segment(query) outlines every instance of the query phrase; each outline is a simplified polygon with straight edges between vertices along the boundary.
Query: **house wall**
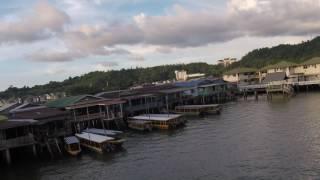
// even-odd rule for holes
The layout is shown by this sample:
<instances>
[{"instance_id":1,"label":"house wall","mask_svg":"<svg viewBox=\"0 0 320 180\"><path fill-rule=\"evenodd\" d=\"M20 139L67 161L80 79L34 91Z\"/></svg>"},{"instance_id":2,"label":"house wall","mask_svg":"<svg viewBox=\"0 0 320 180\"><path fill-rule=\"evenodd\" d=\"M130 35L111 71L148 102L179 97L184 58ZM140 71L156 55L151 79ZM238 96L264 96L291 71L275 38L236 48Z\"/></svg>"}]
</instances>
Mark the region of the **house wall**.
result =
<instances>
[{"instance_id":1,"label":"house wall","mask_svg":"<svg viewBox=\"0 0 320 180\"><path fill-rule=\"evenodd\" d=\"M223 80L229 82L238 82L239 81L239 77L238 74L234 74L230 75L223 75Z\"/></svg>"}]
</instances>

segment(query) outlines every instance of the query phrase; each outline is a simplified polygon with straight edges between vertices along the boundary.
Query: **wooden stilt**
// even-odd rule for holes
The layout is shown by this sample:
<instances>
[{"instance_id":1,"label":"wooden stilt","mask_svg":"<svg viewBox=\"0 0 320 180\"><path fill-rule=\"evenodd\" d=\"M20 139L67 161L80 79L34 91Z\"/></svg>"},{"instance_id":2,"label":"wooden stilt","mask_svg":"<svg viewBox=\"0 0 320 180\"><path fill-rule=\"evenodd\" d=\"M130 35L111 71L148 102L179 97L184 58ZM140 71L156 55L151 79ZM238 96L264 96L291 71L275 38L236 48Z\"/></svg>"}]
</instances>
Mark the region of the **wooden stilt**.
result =
<instances>
[{"instance_id":1,"label":"wooden stilt","mask_svg":"<svg viewBox=\"0 0 320 180\"><path fill-rule=\"evenodd\" d=\"M37 156L37 151L35 143L34 145L32 145L33 154L36 158Z\"/></svg>"},{"instance_id":2,"label":"wooden stilt","mask_svg":"<svg viewBox=\"0 0 320 180\"><path fill-rule=\"evenodd\" d=\"M11 164L11 160L10 149L7 149L6 148L5 153L7 164Z\"/></svg>"}]
</instances>

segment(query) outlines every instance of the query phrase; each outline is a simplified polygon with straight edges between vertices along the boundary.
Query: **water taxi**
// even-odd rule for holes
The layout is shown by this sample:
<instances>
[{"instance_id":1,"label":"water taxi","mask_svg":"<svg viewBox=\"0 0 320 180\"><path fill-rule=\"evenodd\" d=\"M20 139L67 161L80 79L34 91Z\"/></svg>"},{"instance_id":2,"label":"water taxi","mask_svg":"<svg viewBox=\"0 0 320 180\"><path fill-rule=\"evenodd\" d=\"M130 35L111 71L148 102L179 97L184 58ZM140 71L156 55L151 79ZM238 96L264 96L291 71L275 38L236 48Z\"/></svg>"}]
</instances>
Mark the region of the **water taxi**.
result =
<instances>
[{"instance_id":1,"label":"water taxi","mask_svg":"<svg viewBox=\"0 0 320 180\"><path fill-rule=\"evenodd\" d=\"M126 141L123 137L123 132L121 131L111 130L103 129L91 128L87 128L89 129L85 129L83 132L95 134L99 135L106 136L114 138L114 139L109 141L110 143L116 147L121 147L124 142Z\"/></svg>"},{"instance_id":2,"label":"water taxi","mask_svg":"<svg viewBox=\"0 0 320 180\"><path fill-rule=\"evenodd\" d=\"M152 122L148 121L140 120L129 120L128 123L128 127L134 130L145 131L152 131Z\"/></svg>"},{"instance_id":3,"label":"water taxi","mask_svg":"<svg viewBox=\"0 0 320 180\"><path fill-rule=\"evenodd\" d=\"M180 114L191 115L195 115L200 116L198 115L215 114L220 114L221 110L221 106L218 104L212 104L208 105L192 105L176 106L174 112Z\"/></svg>"},{"instance_id":4,"label":"water taxi","mask_svg":"<svg viewBox=\"0 0 320 180\"><path fill-rule=\"evenodd\" d=\"M75 156L81 153L80 141L79 141L77 137L73 136L69 136L71 137L66 137L64 138L65 146L66 151L71 155Z\"/></svg>"},{"instance_id":5,"label":"water taxi","mask_svg":"<svg viewBox=\"0 0 320 180\"><path fill-rule=\"evenodd\" d=\"M75 135L80 141L80 143L82 146L94 151L101 153L106 152L110 152L114 150L114 147L110 142L114 140L114 138L106 136L94 134L92 133L88 133L82 132L84 133L76 134Z\"/></svg>"},{"instance_id":6,"label":"water taxi","mask_svg":"<svg viewBox=\"0 0 320 180\"><path fill-rule=\"evenodd\" d=\"M143 114L145 115L133 116L135 117L130 117L131 120L135 120L146 121L151 122L153 128L160 129L173 129L181 125L185 124L185 120L182 117L182 115L176 114Z\"/></svg>"}]
</instances>

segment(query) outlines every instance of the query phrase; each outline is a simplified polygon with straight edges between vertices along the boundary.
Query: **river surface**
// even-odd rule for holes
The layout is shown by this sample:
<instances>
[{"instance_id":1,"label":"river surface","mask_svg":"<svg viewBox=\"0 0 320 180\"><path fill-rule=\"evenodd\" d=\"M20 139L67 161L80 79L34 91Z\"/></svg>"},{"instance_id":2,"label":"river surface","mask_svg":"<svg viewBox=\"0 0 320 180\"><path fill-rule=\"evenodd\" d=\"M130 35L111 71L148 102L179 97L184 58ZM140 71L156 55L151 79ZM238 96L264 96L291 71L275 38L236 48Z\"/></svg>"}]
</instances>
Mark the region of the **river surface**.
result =
<instances>
[{"instance_id":1,"label":"river surface","mask_svg":"<svg viewBox=\"0 0 320 180\"><path fill-rule=\"evenodd\" d=\"M81 157L76 158L70 157L61 157L55 160L44 161L33 158L25 160L16 160L11 167L1 167L0 172L0 180L6 180L21 179L25 180L42 179L67 179L77 179L140 180L201 180L224 179L319 179L320 175L320 93L313 93L309 94L300 94L289 100L275 99L269 103L264 97L258 101L253 100L232 102L223 105L222 115L199 118L190 118L185 127L174 131L158 131L150 133L127 132L127 141L124 145L125 150L117 153L101 155L91 152L84 152ZM30 152L28 156L33 156Z\"/></svg>"}]
</instances>

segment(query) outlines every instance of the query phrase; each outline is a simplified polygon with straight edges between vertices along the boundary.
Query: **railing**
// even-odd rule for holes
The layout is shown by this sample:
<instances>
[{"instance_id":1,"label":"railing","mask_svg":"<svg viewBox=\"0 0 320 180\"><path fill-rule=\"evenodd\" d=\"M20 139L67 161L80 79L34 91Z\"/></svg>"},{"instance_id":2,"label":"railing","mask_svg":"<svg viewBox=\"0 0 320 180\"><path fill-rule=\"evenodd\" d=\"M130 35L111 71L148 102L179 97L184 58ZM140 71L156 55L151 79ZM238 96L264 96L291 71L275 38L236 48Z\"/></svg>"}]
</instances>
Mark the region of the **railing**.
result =
<instances>
[{"instance_id":1,"label":"railing","mask_svg":"<svg viewBox=\"0 0 320 180\"><path fill-rule=\"evenodd\" d=\"M0 147L12 148L22 146L30 145L35 143L34 136L31 134L28 135L19 137L10 139L2 140L0 140Z\"/></svg>"},{"instance_id":2,"label":"railing","mask_svg":"<svg viewBox=\"0 0 320 180\"><path fill-rule=\"evenodd\" d=\"M109 119L109 120L113 119L122 118L121 113L115 113L111 111L110 111L108 116L108 114L104 112L100 113L96 113L87 115L76 116L75 119L73 116L73 121L87 121L97 119L101 119L101 118L105 119Z\"/></svg>"},{"instance_id":3,"label":"railing","mask_svg":"<svg viewBox=\"0 0 320 180\"><path fill-rule=\"evenodd\" d=\"M239 85L239 89L241 90L254 89L262 89L266 88L271 85L295 85L299 86L308 85L320 84L320 78L319 80L303 81L279 81L273 82L266 84L261 84L249 85L245 85L243 86Z\"/></svg>"}]
</instances>

